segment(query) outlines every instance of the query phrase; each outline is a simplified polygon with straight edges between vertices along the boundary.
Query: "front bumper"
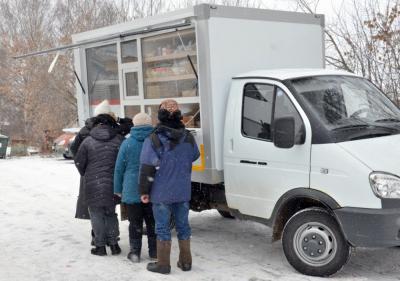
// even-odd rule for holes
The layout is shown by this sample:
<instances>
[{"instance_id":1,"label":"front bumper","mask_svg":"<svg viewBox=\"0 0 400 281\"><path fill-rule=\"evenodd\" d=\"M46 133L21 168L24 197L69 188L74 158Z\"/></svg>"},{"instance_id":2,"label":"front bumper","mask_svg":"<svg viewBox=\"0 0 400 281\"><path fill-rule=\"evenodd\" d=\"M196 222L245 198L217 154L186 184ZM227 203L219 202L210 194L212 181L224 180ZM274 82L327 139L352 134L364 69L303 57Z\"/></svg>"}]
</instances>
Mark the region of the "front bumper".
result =
<instances>
[{"instance_id":1,"label":"front bumper","mask_svg":"<svg viewBox=\"0 0 400 281\"><path fill-rule=\"evenodd\" d=\"M386 209L376 209L354 208L346 207L344 208L336 209L334 212L343 230L345 236L352 246L359 247L385 247L400 246L400 208Z\"/></svg>"}]
</instances>

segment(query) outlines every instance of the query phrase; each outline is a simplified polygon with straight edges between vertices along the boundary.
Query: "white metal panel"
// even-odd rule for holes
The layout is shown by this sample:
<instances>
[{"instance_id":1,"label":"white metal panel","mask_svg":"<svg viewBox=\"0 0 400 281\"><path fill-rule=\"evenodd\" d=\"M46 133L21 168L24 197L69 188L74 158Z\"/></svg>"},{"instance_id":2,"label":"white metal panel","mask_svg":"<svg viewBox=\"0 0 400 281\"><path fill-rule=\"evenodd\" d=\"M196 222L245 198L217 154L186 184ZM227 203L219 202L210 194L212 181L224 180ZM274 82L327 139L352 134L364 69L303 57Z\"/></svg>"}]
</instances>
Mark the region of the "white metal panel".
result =
<instances>
[{"instance_id":1,"label":"white metal panel","mask_svg":"<svg viewBox=\"0 0 400 281\"><path fill-rule=\"evenodd\" d=\"M345 207L372 208L381 208L381 200L374 195L369 182L369 174L373 171L337 144L325 144L313 145L312 148L310 184L311 188L324 192L336 200L340 206Z\"/></svg>"},{"instance_id":2,"label":"white metal panel","mask_svg":"<svg viewBox=\"0 0 400 281\"><path fill-rule=\"evenodd\" d=\"M223 181L222 173L216 173L214 166L215 150L214 139L211 134L211 129L213 121L211 105L212 103L212 95L210 81L211 81L209 60L210 56L209 39L208 20L198 20L194 22L195 26L197 50L198 72L199 77L198 82L199 92L201 127L201 133L199 139L196 139L199 145L203 145L204 152L203 156L204 158L204 168L198 171L193 171L192 176L192 181L211 184L219 183Z\"/></svg>"},{"instance_id":3,"label":"white metal panel","mask_svg":"<svg viewBox=\"0 0 400 281\"><path fill-rule=\"evenodd\" d=\"M218 171L223 169L223 131L227 98L232 77L242 73L257 69L292 68L322 68L324 64L323 51L324 42L322 40L323 29L320 25L304 24L285 22L277 22L222 18L210 18L209 23L210 56L211 86L210 104L212 108L212 121L211 134L214 138L215 152L215 167Z\"/></svg>"},{"instance_id":4,"label":"white metal panel","mask_svg":"<svg viewBox=\"0 0 400 281\"><path fill-rule=\"evenodd\" d=\"M339 143L338 145L343 148L349 153L364 163L374 171L378 171L390 173L395 175L400 176L400 167L399 163L400 155L400 135L394 135L390 136L378 137L373 138L351 141Z\"/></svg>"}]
</instances>

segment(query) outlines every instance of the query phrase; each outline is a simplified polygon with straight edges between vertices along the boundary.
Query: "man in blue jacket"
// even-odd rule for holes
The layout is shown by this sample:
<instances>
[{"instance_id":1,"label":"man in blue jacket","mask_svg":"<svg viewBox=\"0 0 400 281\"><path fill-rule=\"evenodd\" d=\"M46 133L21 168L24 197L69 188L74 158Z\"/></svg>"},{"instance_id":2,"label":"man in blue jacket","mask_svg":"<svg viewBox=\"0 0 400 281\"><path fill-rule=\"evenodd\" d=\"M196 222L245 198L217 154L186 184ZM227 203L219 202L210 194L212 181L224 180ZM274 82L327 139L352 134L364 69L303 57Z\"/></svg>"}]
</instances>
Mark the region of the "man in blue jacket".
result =
<instances>
[{"instance_id":1,"label":"man in blue jacket","mask_svg":"<svg viewBox=\"0 0 400 281\"><path fill-rule=\"evenodd\" d=\"M200 155L197 145L193 137L182 122L182 115L176 100L168 99L161 103L158 113L158 118L160 122L153 133L144 142L140 160L141 164L139 184L142 203L152 202L156 225L157 243L157 255L158 261L147 264L147 270L164 274L170 273L170 261L171 239L170 223L171 213L175 220L180 252L177 266L184 271L191 271L192 261L190 246L191 231L188 219L189 209L189 202L191 198L191 180L192 164Z\"/></svg>"},{"instance_id":2,"label":"man in blue jacket","mask_svg":"<svg viewBox=\"0 0 400 281\"><path fill-rule=\"evenodd\" d=\"M129 233L130 251L127 258L134 262L140 262L142 244L143 220L145 221L147 230L148 245L150 258L156 258L156 245L155 224L151 204L147 204L141 203L138 187L138 183L140 162L140 155L144 140L152 133L153 129L150 115L143 113L139 113L134 116L133 121L134 126L130 132L130 136L122 144L119 151L114 172L114 193L121 197L121 201L126 204L129 222Z\"/></svg>"}]
</instances>

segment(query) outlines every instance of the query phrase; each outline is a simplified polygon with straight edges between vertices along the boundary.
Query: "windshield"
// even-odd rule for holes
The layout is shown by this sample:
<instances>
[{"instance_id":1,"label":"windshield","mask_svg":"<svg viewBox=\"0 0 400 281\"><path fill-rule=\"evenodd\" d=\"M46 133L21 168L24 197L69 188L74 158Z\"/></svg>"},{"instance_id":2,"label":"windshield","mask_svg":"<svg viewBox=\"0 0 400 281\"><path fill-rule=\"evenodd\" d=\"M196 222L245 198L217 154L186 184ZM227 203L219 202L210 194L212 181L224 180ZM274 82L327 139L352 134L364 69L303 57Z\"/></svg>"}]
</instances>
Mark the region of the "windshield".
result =
<instances>
[{"instance_id":1,"label":"windshield","mask_svg":"<svg viewBox=\"0 0 400 281\"><path fill-rule=\"evenodd\" d=\"M298 94L299 98L303 101L325 126L329 130L340 130L346 128L374 127L377 128L392 128L400 123L400 110L381 92L370 82L364 78L345 76L318 76L292 80L291 82Z\"/></svg>"}]
</instances>

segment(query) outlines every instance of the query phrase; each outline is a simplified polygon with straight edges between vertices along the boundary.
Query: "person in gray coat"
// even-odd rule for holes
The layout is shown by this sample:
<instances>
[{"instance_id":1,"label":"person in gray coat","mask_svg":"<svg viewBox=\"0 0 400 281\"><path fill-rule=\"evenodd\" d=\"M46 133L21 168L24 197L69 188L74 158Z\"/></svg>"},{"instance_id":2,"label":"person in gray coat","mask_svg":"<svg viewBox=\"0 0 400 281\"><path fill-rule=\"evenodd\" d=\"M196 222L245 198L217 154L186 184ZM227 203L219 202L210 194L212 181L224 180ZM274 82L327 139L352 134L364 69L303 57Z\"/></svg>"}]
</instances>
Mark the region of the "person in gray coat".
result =
<instances>
[{"instance_id":1,"label":"person in gray coat","mask_svg":"<svg viewBox=\"0 0 400 281\"><path fill-rule=\"evenodd\" d=\"M109 244L113 256L122 252L118 244L119 231L117 214L115 212L116 201L114 197L113 186L114 168L119 149L124 137L118 134L116 121L110 114L101 114L97 116L97 124L90 132L90 136L85 139L80 146L74 160L79 173L84 177L85 185L85 197L88 207L93 230L95 235L95 248L91 249L91 254L103 256L107 254L105 245Z\"/></svg>"}]
</instances>

